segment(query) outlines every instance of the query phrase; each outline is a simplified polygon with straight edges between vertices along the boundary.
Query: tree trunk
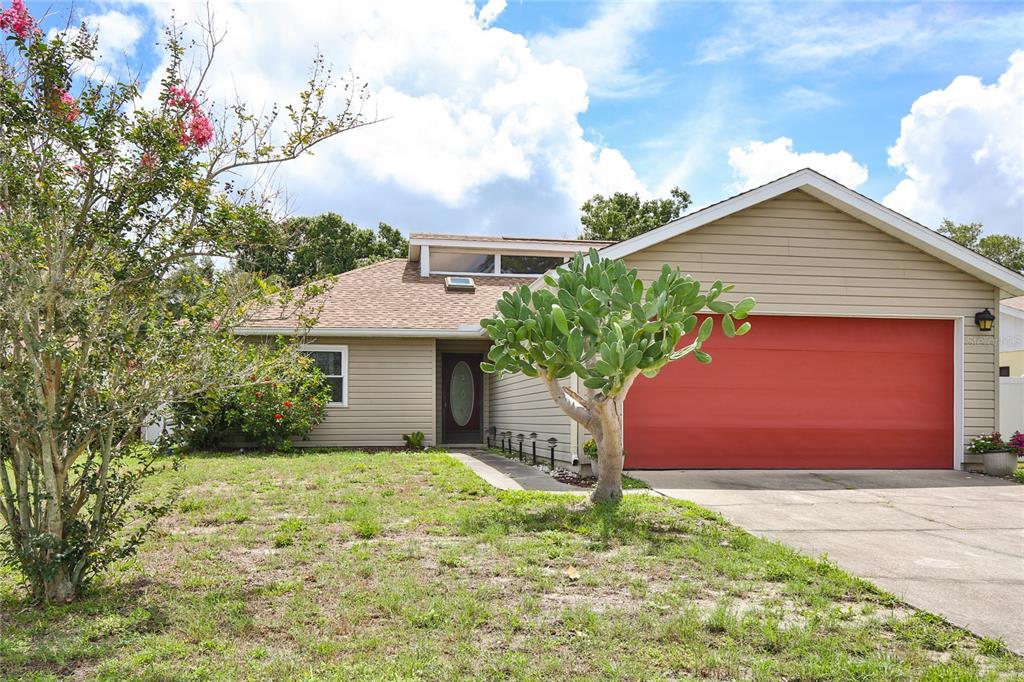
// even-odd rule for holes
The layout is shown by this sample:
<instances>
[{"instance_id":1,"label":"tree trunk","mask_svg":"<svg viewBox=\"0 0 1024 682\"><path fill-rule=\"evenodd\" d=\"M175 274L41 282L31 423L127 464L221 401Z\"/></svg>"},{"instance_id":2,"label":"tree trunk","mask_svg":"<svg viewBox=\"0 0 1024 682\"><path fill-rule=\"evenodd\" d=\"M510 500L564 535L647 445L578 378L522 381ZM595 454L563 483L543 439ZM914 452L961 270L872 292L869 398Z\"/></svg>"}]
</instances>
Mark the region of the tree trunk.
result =
<instances>
[{"instance_id":1,"label":"tree trunk","mask_svg":"<svg viewBox=\"0 0 1024 682\"><path fill-rule=\"evenodd\" d=\"M608 501L617 503L623 498L622 474L624 455L622 445L622 429L621 412L618 404L614 399L599 403L598 412L602 429L596 437L598 452L598 480L590 499L595 503Z\"/></svg>"},{"instance_id":2,"label":"tree trunk","mask_svg":"<svg viewBox=\"0 0 1024 682\"><path fill-rule=\"evenodd\" d=\"M76 594L76 588L65 569L62 565L52 576L33 581L33 591L38 598L47 603L68 603L74 601Z\"/></svg>"}]
</instances>

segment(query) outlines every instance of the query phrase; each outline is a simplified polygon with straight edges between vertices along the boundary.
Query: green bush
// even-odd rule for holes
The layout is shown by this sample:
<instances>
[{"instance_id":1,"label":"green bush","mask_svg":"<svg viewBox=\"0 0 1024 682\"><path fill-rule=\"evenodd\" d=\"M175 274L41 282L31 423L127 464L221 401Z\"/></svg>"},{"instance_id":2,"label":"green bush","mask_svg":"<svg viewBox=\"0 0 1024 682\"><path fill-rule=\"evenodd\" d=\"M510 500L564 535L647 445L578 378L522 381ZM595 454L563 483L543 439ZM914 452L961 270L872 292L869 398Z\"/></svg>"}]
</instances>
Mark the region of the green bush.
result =
<instances>
[{"instance_id":1,"label":"green bush","mask_svg":"<svg viewBox=\"0 0 1024 682\"><path fill-rule=\"evenodd\" d=\"M325 413L324 407L331 397L330 387L313 361L290 346L273 347L254 346L239 361L267 369L249 377L249 383L212 393L199 400L176 404L173 409L177 439L192 448L219 448L232 441L250 443L269 449L286 449L291 447L291 438L306 436L312 428L323 420Z\"/></svg>"},{"instance_id":2,"label":"green bush","mask_svg":"<svg viewBox=\"0 0 1024 682\"><path fill-rule=\"evenodd\" d=\"M592 461L596 462L598 458L598 448L595 440L592 438L583 442L582 447L584 452Z\"/></svg>"}]
</instances>

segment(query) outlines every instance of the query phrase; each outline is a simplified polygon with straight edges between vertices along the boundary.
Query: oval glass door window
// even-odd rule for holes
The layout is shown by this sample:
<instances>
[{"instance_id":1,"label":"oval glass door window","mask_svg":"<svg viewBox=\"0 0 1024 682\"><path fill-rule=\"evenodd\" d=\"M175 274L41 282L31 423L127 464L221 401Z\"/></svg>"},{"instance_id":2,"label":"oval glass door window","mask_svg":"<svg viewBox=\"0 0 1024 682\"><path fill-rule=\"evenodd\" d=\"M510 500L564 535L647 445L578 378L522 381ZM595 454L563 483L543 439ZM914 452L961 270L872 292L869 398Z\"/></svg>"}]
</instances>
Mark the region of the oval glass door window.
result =
<instances>
[{"instance_id":1,"label":"oval glass door window","mask_svg":"<svg viewBox=\"0 0 1024 682\"><path fill-rule=\"evenodd\" d=\"M464 426L469 422L473 412L475 397L474 379L471 369L465 361L460 361L453 368L450 381L449 394L452 415L453 419L458 426Z\"/></svg>"}]
</instances>

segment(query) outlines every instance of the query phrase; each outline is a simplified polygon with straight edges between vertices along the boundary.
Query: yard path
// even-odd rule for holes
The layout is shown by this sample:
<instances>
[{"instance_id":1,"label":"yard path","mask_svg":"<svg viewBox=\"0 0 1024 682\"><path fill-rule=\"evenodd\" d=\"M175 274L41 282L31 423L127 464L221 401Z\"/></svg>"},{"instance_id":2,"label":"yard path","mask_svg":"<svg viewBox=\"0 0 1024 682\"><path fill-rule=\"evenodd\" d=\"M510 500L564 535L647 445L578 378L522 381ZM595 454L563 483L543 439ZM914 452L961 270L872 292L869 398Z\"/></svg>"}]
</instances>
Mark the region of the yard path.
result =
<instances>
[{"instance_id":1,"label":"yard path","mask_svg":"<svg viewBox=\"0 0 1024 682\"><path fill-rule=\"evenodd\" d=\"M528 464L482 450L466 449L461 452L452 452L448 454L461 462L494 487L503 490L522 490L587 494L588 490L561 482Z\"/></svg>"}]
</instances>

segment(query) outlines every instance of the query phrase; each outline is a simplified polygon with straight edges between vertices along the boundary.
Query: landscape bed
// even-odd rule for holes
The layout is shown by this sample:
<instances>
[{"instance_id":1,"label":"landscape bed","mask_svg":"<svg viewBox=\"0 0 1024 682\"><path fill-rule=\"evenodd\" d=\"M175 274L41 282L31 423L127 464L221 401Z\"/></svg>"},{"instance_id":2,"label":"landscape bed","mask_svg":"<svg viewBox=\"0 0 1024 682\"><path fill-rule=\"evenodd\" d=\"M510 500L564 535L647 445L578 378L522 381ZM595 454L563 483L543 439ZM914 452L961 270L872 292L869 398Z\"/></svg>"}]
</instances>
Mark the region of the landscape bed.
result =
<instances>
[{"instance_id":1,"label":"landscape bed","mask_svg":"<svg viewBox=\"0 0 1024 682\"><path fill-rule=\"evenodd\" d=\"M38 610L26 603L12 571L0 572L0 674L5 679L589 679L1004 679L1024 674L1024 663L995 641L982 639L915 610L833 566L749 535L696 505L645 495L630 495L617 507L580 508L579 497L546 493L495 491L455 460L441 453L306 452L273 455L229 454L188 456L182 468L151 480L147 495L181 494L172 514L163 519L136 559L125 562L77 603Z\"/></svg>"}]
</instances>

